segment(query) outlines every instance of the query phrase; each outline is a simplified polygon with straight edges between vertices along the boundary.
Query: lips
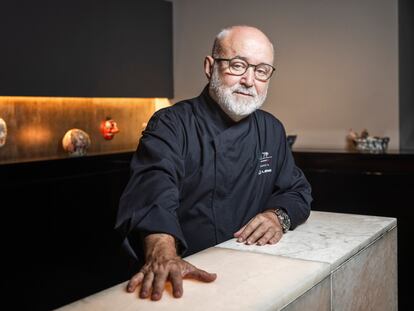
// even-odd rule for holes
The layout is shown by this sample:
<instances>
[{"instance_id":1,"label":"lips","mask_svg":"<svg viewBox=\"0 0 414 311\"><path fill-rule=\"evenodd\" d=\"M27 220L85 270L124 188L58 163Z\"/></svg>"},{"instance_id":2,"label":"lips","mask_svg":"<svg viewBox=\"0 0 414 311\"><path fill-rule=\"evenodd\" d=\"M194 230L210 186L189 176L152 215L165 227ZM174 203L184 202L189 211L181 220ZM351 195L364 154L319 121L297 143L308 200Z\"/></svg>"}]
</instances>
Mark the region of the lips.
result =
<instances>
[{"instance_id":1,"label":"lips","mask_svg":"<svg viewBox=\"0 0 414 311\"><path fill-rule=\"evenodd\" d=\"M248 96L253 97L253 94L248 93L239 91L234 91L234 93L245 96Z\"/></svg>"}]
</instances>

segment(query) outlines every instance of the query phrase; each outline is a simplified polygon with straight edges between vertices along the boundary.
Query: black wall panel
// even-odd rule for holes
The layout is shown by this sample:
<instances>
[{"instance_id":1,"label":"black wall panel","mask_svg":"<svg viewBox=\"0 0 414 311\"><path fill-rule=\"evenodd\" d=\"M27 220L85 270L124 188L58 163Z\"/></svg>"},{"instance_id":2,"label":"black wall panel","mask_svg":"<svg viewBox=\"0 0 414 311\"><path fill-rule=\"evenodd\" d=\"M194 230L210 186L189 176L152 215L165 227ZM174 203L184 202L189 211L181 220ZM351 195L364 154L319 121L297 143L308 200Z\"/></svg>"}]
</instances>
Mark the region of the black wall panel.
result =
<instances>
[{"instance_id":1,"label":"black wall panel","mask_svg":"<svg viewBox=\"0 0 414 311\"><path fill-rule=\"evenodd\" d=\"M400 148L403 149L414 150L414 3L410 0L399 0L399 93L400 109L399 113L400 129Z\"/></svg>"},{"instance_id":2,"label":"black wall panel","mask_svg":"<svg viewBox=\"0 0 414 311\"><path fill-rule=\"evenodd\" d=\"M0 96L60 96L85 97L173 97L172 52L172 4L166 1L108 0L8 0L0 2L0 38L2 46L0 50Z\"/></svg>"}]
</instances>

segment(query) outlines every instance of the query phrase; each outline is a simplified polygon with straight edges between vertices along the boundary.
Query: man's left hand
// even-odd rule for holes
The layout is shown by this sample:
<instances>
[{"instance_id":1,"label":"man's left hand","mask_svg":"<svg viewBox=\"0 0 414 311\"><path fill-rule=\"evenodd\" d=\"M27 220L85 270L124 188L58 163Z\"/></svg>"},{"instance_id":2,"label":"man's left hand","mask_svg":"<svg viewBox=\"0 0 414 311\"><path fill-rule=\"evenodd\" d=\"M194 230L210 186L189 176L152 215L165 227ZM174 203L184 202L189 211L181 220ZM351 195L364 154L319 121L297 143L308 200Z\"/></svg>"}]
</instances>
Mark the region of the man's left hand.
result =
<instances>
[{"instance_id":1,"label":"man's left hand","mask_svg":"<svg viewBox=\"0 0 414 311\"><path fill-rule=\"evenodd\" d=\"M238 242L244 242L249 245L256 243L258 245L275 244L281 239L283 235L283 231L280 223L277 216L274 212L270 211L266 211L259 214L254 217L244 226L236 232L235 231L234 236Z\"/></svg>"}]
</instances>

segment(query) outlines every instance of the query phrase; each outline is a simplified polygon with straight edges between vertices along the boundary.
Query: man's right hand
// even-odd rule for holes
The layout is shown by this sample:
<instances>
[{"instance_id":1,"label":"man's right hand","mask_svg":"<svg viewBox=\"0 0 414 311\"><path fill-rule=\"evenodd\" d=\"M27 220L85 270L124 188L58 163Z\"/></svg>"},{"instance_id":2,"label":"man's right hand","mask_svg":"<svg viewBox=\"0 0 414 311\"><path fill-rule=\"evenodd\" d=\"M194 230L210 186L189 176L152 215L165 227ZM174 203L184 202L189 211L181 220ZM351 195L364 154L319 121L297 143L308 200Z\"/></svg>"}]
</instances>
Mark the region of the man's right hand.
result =
<instances>
[{"instance_id":1,"label":"man's right hand","mask_svg":"<svg viewBox=\"0 0 414 311\"><path fill-rule=\"evenodd\" d=\"M173 236L166 234L150 234L145 239L145 250L146 262L140 271L131 278L127 286L127 292L134 292L140 284L141 285L140 294L140 298L147 298L151 295L151 300L157 300L161 299L165 286L166 281L171 281L173 290L173 296L179 299L183 294L183 278L190 278L205 282L211 282L215 280L217 276L216 274L207 272L199 269L181 258L177 254L175 244L175 240Z\"/></svg>"}]
</instances>

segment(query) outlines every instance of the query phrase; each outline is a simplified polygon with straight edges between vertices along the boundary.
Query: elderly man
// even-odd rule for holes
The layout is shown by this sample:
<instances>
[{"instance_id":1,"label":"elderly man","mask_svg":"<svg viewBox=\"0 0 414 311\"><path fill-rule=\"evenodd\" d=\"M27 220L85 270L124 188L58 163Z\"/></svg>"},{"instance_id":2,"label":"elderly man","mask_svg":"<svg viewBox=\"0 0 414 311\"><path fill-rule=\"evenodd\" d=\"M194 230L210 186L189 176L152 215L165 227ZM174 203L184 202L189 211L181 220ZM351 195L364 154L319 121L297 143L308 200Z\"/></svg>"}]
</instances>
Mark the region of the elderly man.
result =
<instances>
[{"instance_id":1,"label":"elderly man","mask_svg":"<svg viewBox=\"0 0 414 311\"><path fill-rule=\"evenodd\" d=\"M172 283L174 297L181 297L183 293L182 279L187 277L209 282L215 280L216 275L199 269L180 258L183 254L188 255L234 237L240 242L260 245L277 243L284 233L305 221L309 215L311 198L310 187L302 172L295 166L282 124L270 114L259 110L266 97L269 81L275 69L273 47L266 35L256 28L245 26L234 26L223 30L217 35L211 56L205 57L204 70L209 82L199 97L180 102L171 107L156 112L148 124L131 164L132 175L121 199L117 226L125 238L125 245L138 260L143 260L141 270L130 279L126 290L133 292L141 284L140 298L161 299L166 280Z\"/></svg>"}]
</instances>

